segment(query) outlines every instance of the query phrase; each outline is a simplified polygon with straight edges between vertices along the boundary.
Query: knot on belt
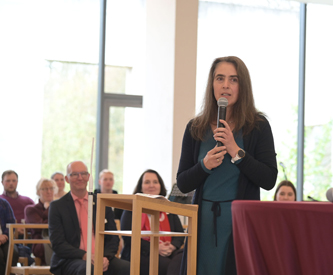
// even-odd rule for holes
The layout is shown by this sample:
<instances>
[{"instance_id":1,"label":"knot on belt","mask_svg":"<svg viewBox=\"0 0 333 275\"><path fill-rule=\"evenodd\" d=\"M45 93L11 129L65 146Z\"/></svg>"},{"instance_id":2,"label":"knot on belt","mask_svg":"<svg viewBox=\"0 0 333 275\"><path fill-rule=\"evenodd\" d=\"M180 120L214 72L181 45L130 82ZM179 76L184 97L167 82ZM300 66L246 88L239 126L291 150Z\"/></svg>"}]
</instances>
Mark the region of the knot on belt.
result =
<instances>
[{"instance_id":1,"label":"knot on belt","mask_svg":"<svg viewBox=\"0 0 333 275\"><path fill-rule=\"evenodd\" d=\"M215 238L215 244L217 248L217 217L221 216L221 208L220 203L225 202L230 202L234 200L218 201L214 201L203 199L201 200L205 201L212 202L212 205L211 210L213 213L214 232Z\"/></svg>"}]
</instances>

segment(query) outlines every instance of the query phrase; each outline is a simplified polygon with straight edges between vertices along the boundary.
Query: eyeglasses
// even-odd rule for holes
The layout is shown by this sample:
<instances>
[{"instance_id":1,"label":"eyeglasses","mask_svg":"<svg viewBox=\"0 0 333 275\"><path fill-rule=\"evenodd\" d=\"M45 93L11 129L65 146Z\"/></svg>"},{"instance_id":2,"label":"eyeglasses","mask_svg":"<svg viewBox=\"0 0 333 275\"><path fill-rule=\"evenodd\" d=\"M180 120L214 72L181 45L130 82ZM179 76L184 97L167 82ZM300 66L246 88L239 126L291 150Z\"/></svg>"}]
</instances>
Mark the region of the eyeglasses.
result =
<instances>
[{"instance_id":1,"label":"eyeglasses","mask_svg":"<svg viewBox=\"0 0 333 275\"><path fill-rule=\"evenodd\" d=\"M41 191L47 191L45 192L49 191L52 191L56 188L52 187L47 187L49 188L40 188Z\"/></svg>"},{"instance_id":2,"label":"eyeglasses","mask_svg":"<svg viewBox=\"0 0 333 275\"><path fill-rule=\"evenodd\" d=\"M89 177L89 173L87 172L73 172L75 173L70 173L69 176L75 179L77 179L79 176L80 175L85 179Z\"/></svg>"}]
</instances>

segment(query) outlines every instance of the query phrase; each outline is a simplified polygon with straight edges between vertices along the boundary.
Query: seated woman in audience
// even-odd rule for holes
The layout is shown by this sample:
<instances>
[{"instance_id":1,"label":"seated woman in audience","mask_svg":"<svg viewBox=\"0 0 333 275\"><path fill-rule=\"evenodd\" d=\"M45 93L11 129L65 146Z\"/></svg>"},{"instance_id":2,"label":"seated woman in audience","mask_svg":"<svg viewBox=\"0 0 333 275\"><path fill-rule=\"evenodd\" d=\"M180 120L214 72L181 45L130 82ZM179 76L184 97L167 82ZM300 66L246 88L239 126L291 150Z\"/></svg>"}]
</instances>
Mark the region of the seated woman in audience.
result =
<instances>
[{"instance_id":1,"label":"seated woman in audience","mask_svg":"<svg viewBox=\"0 0 333 275\"><path fill-rule=\"evenodd\" d=\"M166 274L168 275L179 274L182 255L182 249L180 249L184 242L184 237L170 237L165 236L160 237L159 252L159 275ZM166 189L163 180L157 172L153 170L146 170L140 177L133 193L141 193L153 195L161 195L166 196ZM160 231L184 232L183 228L178 215L161 212L160 215ZM140 275L149 275L149 269L150 239L145 237L141 239L141 256ZM128 211L124 211L121 218L121 230L132 230L132 212ZM124 247L121 254L121 258L130 261L131 249L131 237L123 237L124 241ZM150 231L150 216L144 213L142 215L141 230Z\"/></svg>"},{"instance_id":2,"label":"seated woman in audience","mask_svg":"<svg viewBox=\"0 0 333 275\"><path fill-rule=\"evenodd\" d=\"M286 180L279 182L274 195L274 201L296 201L296 190L294 186L290 181Z\"/></svg>"},{"instance_id":3,"label":"seated woman in audience","mask_svg":"<svg viewBox=\"0 0 333 275\"><path fill-rule=\"evenodd\" d=\"M49 205L53 200L56 189L56 184L54 180L42 178L38 182L36 188L36 193L39 198L39 202L35 205L30 205L26 206L25 211L25 222L27 223L48 224L48 217ZM52 254L52 249L50 244L33 244L32 249L33 254L37 257L41 259L43 265L50 265L50 261ZM48 239L48 230L36 229L32 229L31 232L33 238L38 239Z\"/></svg>"},{"instance_id":4,"label":"seated woman in audience","mask_svg":"<svg viewBox=\"0 0 333 275\"><path fill-rule=\"evenodd\" d=\"M52 174L51 179L54 180L57 186L57 191L54 195L54 200L58 199L65 195L68 192L64 191L65 185L65 180L64 175L60 172L54 172L56 173Z\"/></svg>"}]
</instances>

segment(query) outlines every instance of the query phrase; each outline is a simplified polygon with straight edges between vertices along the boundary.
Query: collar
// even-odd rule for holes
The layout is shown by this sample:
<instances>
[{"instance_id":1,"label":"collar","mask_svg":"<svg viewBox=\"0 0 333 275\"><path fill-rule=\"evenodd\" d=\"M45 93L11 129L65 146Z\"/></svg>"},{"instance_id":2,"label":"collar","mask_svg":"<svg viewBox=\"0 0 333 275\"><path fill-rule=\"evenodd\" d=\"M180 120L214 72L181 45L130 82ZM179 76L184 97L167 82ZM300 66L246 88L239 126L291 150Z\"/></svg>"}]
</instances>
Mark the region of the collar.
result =
<instances>
[{"instance_id":1,"label":"collar","mask_svg":"<svg viewBox=\"0 0 333 275\"><path fill-rule=\"evenodd\" d=\"M84 200L88 201L88 192L86 192L85 196L83 198L79 198L79 197L75 195L71 192L71 195L74 201L81 200L82 200L86 201Z\"/></svg>"},{"instance_id":2,"label":"collar","mask_svg":"<svg viewBox=\"0 0 333 275\"><path fill-rule=\"evenodd\" d=\"M3 195L7 197L13 198L13 197L12 197L8 195L6 191L4 189ZM18 198L19 196L19 194L16 190L16 197L14 197L15 198Z\"/></svg>"}]
</instances>

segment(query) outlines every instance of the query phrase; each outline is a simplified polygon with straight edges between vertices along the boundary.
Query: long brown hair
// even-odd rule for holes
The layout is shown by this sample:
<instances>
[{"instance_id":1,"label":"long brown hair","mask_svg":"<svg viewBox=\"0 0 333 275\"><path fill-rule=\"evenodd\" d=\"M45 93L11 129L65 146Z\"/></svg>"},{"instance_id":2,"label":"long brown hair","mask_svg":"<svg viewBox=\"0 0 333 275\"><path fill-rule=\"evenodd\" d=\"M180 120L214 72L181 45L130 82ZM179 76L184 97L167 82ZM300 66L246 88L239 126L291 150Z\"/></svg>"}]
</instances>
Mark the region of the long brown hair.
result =
<instances>
[{"instance_id":1,"label":"long brown hair","mask_svg":"<svg viewBox=\"0 0 333 275\"><path fill-rule=\"evenodd\" d=\"M244 62L240 58L233 56L228 56L215 59L212 65L209 73L203 106L201 113L193 119L191 129L192 136L196 139L203 140L207 130L211 126L209 125L217 119L217 100L215 99L213 85L217 65L222 62L227 62L234 65L239 79L239 93L237 102L233 105L231 116L235 126L233 131L236 132L243 128L243 135L245 135L252 131L256 123L260 118L261 113L256 110L253 96L251 80L249 72Z\"/></svg>"}]
</instances>

